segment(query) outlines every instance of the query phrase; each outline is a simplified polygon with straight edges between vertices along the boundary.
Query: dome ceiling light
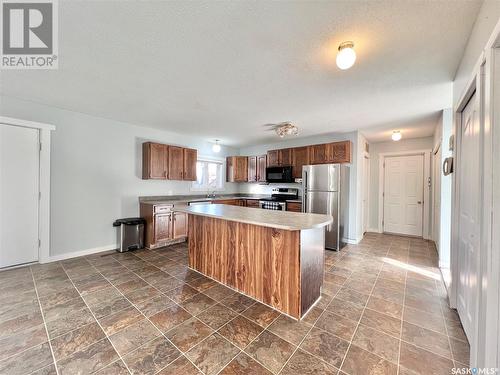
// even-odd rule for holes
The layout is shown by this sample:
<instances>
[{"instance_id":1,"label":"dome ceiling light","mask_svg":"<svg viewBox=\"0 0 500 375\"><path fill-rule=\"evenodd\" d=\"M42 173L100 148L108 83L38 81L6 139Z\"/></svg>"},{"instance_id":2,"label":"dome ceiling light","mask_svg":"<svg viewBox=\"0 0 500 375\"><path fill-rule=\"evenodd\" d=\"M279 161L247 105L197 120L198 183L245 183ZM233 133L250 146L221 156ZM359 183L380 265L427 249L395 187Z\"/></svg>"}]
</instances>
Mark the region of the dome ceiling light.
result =
<instances>
[{"instance_id":1,"label":"dome ceiling light","mask_svg":"<svg viewBox=\"0 0 500 375\"><path fill-rule=\"evenodd\" d=\"M391 137L393 141L397 141L401 140L402 136L401 132L399 131L393 131L392 135Z\"/></svg>"},{"instance_id":2,"label":"dome ceiling light","mask_svg":"<svg viewBox=\"0 0 500 375\"><path fill-rule=\"evenodd\" d=\"M347 41L340 44L338 48L338 51L336 59L336 63L338 67L342 70L346 70L353 66L356 60L356 54L354 50L354 43L351 41Z\"/></svg>"},{"instance_id":3,"label":"dome ceiling light","mask_svg":"<svg viewBox=\"0 0 500 375\"><path fill-rule=\"evenodd\" d=\"M221 147L219 143L219 140L215 140L215 144L212 145L212 151L216 153L219 153L221 151Z\"/></svg>"}]
</instances>

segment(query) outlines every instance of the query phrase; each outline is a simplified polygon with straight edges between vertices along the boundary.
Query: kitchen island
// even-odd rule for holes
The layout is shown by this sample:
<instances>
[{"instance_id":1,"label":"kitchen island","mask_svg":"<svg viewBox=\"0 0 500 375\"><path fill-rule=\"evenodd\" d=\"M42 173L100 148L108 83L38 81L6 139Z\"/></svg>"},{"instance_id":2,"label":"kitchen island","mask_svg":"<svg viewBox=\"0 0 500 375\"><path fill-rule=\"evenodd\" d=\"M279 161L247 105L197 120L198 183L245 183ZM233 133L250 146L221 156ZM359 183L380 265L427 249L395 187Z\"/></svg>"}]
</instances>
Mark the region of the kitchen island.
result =
<instances>
[{"instance_id":1,"label":"kitchen island","mask_svg":"<svg viewBox=\"0 0 500 375\"><path fill-rule=\"evenodd\" d=\"M206 205L178 207L173 210L188 213L189 267L199 272L297 319L302 318L320 297L323 280L325 227L334 221L331 216L314 214L277 211L225 205Z\"/></svg>"}]
</instances>

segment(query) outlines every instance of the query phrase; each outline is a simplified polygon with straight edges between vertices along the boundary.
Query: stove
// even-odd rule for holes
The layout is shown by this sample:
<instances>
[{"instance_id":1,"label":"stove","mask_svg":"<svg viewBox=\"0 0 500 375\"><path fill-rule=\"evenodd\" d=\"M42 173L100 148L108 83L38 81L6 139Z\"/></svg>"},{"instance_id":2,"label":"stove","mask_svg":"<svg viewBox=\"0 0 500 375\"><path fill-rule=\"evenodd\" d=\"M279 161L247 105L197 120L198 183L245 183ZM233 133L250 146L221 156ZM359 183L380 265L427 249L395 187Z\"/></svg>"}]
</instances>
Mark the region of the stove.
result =
<instances>
[{"instance_id":1,"label":"stove","mask_svg":"<svg viewBox=\"0 0 500 375\"><path fill-rule=\"evenodd\" d=\"M294 188L273 188L272 191L271 197L267 198L263 198L259 200L259 204L260 208L274 210L279 210L286 211L286 200L298 199L298 189Z\"/></svg>"}]
</instances>

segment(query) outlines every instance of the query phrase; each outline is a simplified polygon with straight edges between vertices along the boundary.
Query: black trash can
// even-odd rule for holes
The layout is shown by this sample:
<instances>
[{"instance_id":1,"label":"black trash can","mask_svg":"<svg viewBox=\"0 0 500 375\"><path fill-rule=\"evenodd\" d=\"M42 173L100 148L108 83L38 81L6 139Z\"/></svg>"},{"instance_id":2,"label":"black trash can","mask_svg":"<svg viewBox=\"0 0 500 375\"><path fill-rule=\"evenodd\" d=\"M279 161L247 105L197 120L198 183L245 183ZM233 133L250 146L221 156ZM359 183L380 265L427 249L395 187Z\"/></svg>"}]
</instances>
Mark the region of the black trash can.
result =
<instances>
[{"instance_id":1,"label":"black trash can","mask_svg":"<svg viewBox=\"0 0 500 375\"><path fill-rule=\"evenodd\" d=\"M116 220L113 224L114 227L119 227L118 234L118 240L119 248L116 250L119 252L124 252L126 251L140 249L144 247L144 229L146 221L142 218L125 218Z\"/></svg>"}]
</instances>

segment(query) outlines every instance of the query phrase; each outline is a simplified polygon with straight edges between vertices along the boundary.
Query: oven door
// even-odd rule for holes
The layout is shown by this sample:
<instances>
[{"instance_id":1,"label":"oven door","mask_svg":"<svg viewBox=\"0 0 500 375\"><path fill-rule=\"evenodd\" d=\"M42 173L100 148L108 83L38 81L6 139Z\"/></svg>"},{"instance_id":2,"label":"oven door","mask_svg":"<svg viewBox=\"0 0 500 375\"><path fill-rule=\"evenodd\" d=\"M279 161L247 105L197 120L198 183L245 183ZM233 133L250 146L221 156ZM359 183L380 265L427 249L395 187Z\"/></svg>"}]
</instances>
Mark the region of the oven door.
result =
<instances>
[{"instance_id":1,"label":"oven door","mask_svg":"<svg viewBox=\"0 0 500 375\"><path fill-rule=\"evenodd\" d=\"M266 168L266 181L272 183L274 182L279 183L289 183L294 182L293 178L292 177L292 169L291 165L286 167L270 167Z\"/></svg>"},{"instance_id":2,"label":"oven door","mask_svg":"<svg viewBox=\"0 0 500 375\"><path fill-rule=\"evenodd\" d=\"M278 210L285 211L286 209L286 204L285 202L269 201L260 201L259 204L261 209Z\"/></svg>"}]
</instances>

